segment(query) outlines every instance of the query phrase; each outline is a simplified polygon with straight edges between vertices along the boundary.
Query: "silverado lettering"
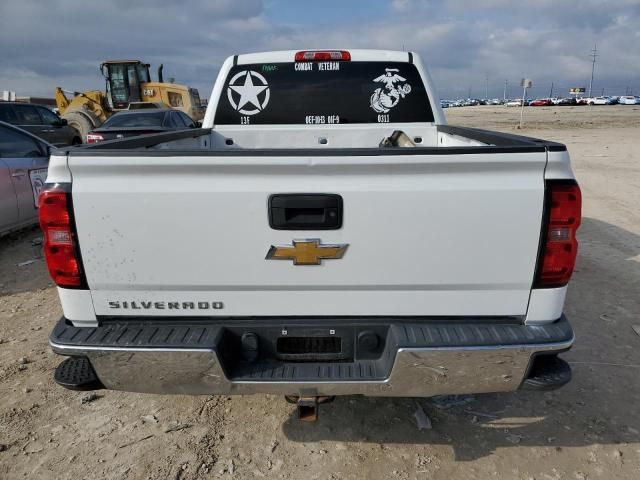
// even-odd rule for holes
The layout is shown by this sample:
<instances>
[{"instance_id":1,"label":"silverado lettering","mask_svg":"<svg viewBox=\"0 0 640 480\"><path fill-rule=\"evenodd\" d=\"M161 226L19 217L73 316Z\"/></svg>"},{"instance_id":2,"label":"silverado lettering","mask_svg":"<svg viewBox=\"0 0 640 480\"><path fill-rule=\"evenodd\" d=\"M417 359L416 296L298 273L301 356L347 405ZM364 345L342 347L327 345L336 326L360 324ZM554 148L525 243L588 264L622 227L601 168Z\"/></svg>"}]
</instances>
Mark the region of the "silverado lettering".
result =
<instances>
[{"instance_id":1,"label":"silverado lettering","mask_svg":"<svg viewBox=\"0 0 640 480\"><path fill-rule=\"evenodd\" d=\"M206 301L188 302L142 301L109 301L108 304L111 309L163 309L167 308L172 310L185 309L194 309L196 308L201 310L212 309L218 310L224 308L223 302L210 302Z\"/></svg>"}]
</instances>

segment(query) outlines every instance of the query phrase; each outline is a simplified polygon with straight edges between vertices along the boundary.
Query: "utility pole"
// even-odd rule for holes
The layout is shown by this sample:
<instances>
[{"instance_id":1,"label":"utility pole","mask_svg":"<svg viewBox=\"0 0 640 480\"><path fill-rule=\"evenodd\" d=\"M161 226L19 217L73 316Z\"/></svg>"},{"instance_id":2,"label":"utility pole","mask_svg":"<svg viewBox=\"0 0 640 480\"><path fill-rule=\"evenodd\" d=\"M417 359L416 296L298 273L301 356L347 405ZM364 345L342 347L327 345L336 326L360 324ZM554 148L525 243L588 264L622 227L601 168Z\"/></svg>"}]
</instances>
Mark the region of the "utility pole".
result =
<instances>
[{"instance_id":1,"label":"utility pole","mask_svg":"<svg viewBox=\"0 0 640 480\"><path fill-rule=\"evenodd\" d=\"M470 99L471 97L472 88L470 87L469 86L468 93L468 97L466 98Z\"/></svg>"},{"instance_id":2,"label":"utility pole","mask_svg":"<svg viewBox=\"0 0 640 480\"><path fill-rule=\"evenodd\" d=\"M505 79L504 84L503 100L506 102L506 95L507 91L508 81L509 80Z\"/></svg>"},{"instance_id":3,"label":"utility pole","mask_svg":"<svg viewBox=\"0 0 640 480\"><path fill-rule=\"evenodd\" d=\"M487 73L485 76L486 83L485 86L485 100L489 99L488 98L488 86L489 78Z\"/></svg>"},{"instance_id":4,"label":"utility pole","mask_svg":"<svg viewBox=\"0 0 640 480\"><path fill-rule=\"evenodd\" d=\"M554 86L554 82L552 82L551 85L550 91L549 98L553 98L553 92Z\"/></svg>"},{"instance_id":5,"label":"utility pole","mask_svg":"<svg viewBox=\"0 0 640 480\"><path fill-rule=\"evenodd\" d=\"M591 78L589 86L589 90L588 97L592 97L592 89L593 83L594 73L596 58L598 56L597 51L597 44L594 44L594 50L593 48L590 55L592 58L592 67Z\"/></svg>"}]
</instances>

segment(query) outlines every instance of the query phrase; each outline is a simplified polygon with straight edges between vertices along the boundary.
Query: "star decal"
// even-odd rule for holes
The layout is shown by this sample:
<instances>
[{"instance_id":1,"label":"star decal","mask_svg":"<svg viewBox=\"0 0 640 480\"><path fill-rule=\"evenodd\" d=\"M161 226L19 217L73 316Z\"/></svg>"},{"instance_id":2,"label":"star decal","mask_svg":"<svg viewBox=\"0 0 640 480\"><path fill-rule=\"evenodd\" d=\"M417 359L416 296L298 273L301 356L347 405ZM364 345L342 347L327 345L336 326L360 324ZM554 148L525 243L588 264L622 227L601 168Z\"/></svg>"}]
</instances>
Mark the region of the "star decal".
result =
<instances>
[{"instance_id":1,"label":"star decal","mask_svg":"<svg viewBox=\"0 0 640 480\"><path fill-rule=\"evenodd\" d=\"M230 101L236 110L242 113L251 115L252 114L258 113L264 109L269 99L269 93L268 90L262 103L257 96L269 88L265 78L256 72L247 71L235 76L231 81L228 88L234 92L240 95L240 100L236 103L229 92ZM260 81L264 81L264 85L254 84L254 76ZM231 85L241 80L243 76L245 81L240 85ZM245 108L249 104L249 109ZM251 109L252 105L256 109Z\"/></svg>"}]
</instances>

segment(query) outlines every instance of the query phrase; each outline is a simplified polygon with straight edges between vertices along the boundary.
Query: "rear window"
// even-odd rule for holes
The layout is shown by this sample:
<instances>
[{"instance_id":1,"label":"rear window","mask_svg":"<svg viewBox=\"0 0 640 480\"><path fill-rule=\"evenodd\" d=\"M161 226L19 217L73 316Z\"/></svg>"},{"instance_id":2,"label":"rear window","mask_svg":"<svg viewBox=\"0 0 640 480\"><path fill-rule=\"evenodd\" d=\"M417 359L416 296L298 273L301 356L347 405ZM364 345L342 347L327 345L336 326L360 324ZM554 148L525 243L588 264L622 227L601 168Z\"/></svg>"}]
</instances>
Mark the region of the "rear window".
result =
<instances>
[{"instance_id":1,"label":"rear window","mask_svg":"<svg viewBox=\"0 0 640 480\"><path fill-rule=\"evenodd\" d=\"M284 124L341 124L407 122L433 122L434 118L426 91L415 65L404 62L328 62L307 62L237 65L233 67L227 77L217 109L214 123L219 125Z\"/></svg>"},{"instance_id":2,"label":"rear window","mask_svg":"<svg viewBox=\"0 0 640 480\"><path fill-rule=\"evenodd\" d=\"M35 107L30 105L14 105L14 110L18 117L18 121L19 125L41 125L42 121Z\"/></svg>"},{"instance_id":3,"label":"rear window","mask_svg":"<svg viewBox=\"0 0 640 480\"><path fill-rule=\"evenodd\" d=\"M43 155L36 142L31 138L17 131L1 126L0 127L0 157L11 158L20 158L39 157Z\"/></svg>"},{"instance_id":4,"label":"rear window","mask_svg":"<svg viewBox=\"0 0 640 480\"><path fill-rule=\"evenodd\" d=\"M126 127L159 127L163 125L163 121L165 117L165 111L160 112L114 115L103 124L103 128Z\"/></svg>"},{"instance_id":5,"label":"rear window","mask_svg":"<svg viewBox=\"0 0 640 480\"><path fill-rule=\"evenodd\" d=\"M0 121L12 124L17 124L18 122L17 116L15 114L11 105L5 104L0 103Z\"/></svg>"}]
</instances>

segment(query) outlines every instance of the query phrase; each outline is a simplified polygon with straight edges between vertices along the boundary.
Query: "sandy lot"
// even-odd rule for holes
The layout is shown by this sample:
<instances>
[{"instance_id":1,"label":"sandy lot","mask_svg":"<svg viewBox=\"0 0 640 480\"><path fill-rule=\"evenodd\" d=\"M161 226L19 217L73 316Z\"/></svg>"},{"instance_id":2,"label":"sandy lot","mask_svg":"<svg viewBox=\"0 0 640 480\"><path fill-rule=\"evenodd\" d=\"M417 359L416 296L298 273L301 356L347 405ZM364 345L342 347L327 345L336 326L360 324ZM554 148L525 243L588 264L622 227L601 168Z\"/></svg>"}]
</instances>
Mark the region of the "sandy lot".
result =
<instances>
[{"instance_id":1,"label":"sandy lot","mask_svg":"<svg viewBox=\"0 0 640 480\"><path fill-rule=\"evenodd\" d=\"M323 407L318 424L302 424L294 419L294 408L276 396L226 397L161 396L100 391L96 400L82 404L83 395L56 387L51 378L59 359L47 348L47 335L61 312L37 246L30 241L40 235L35 228L0 240L0 479L192 479L196 478L421 479L639 479L640 473L640 337L631 327L640 323L640 107L618 106L610 107L527 107L523 133L567 143L584 197L584 221L580 231L581 247L579 265L569 291L566 312L574 326L578 342L566 356L574 369L574 379L567 387L551 393L518 393L467 397L446 409L430 400L345 397ZM446 110L451 123L513 132L520 109L503 107L469 107ZM419 431L413 415L419 403L431 417L433 429ZM34 259L30 265L16 265Z\"/></svg>"}]
</instances>

